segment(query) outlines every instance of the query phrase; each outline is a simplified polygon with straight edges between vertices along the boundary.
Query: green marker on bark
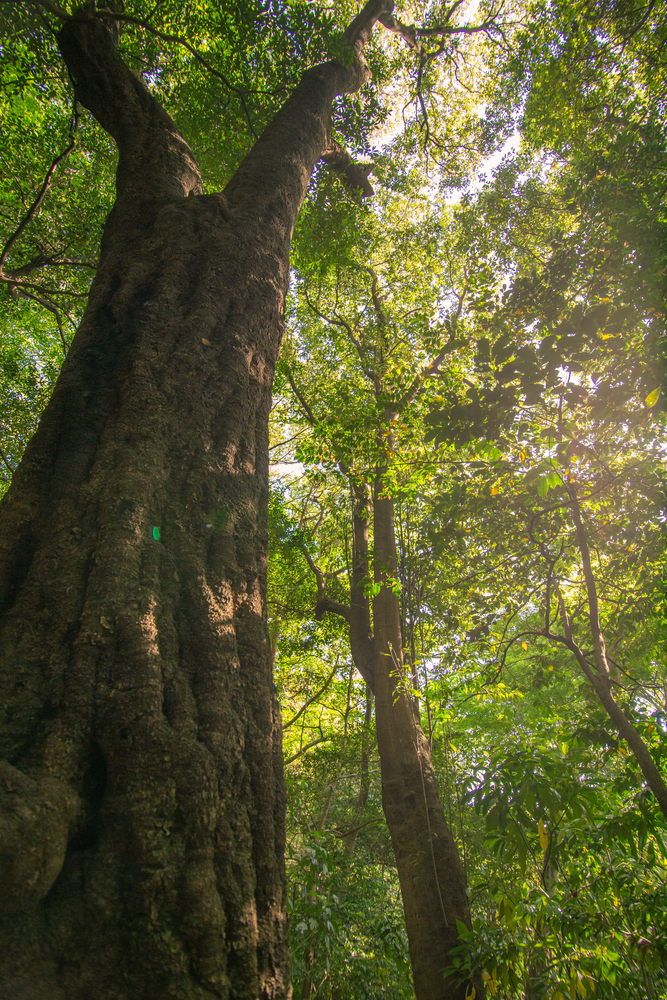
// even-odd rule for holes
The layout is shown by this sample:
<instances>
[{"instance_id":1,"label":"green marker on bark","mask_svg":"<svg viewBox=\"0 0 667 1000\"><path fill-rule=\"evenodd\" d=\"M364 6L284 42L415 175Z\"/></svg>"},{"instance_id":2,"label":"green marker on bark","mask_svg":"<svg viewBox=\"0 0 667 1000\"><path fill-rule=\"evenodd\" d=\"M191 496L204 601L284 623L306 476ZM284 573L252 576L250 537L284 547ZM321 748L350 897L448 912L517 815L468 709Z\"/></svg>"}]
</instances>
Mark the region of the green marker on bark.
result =
<instances>
[{"instance_id":1,"label":"green marker on bark","mask_svg":"<svg viewBox=\"0 0 667 1000\"><path fill-rule=\"evenodd\" d=\"M156 525L152 530L152 535L154 539L154 540L159 541L160 539L160 533L159 529Z\"/></svg>"}]
</instances>

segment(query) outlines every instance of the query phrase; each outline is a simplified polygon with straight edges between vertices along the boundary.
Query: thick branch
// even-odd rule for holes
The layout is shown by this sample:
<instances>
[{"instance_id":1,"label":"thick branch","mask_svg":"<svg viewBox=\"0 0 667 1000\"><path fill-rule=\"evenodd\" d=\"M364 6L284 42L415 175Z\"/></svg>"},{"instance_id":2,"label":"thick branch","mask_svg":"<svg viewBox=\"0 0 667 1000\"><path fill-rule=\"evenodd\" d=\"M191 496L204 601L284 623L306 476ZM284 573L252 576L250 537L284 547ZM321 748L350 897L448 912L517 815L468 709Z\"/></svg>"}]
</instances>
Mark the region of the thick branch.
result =
<instances>
[{"instance_id":1,"label":"thick branch","mask_svg":"<svg viewBox=\"0 0 667 1000\"><path fill-rule=\"evenodd\" d=\"M375 311L381 326L388 326L388 320L383 307L383 299L379 296L378 285L379 281L377 273L372 267L368 266L365 268L371 277L371 295Z\"/></svg>"},{"instance_id":2,"label":"thick branch","mask_svg":"<svg viewBox=\"0 0 667 1000\"><path fill-rule=\"evenodd\" d=\"M370 38L374 24L382 17L392 13L394 6L393 0L369 0L364 7L351 23L345 33L345 38L352 48L354 55L354 69L358 79L355 89L360 87L371 77L363 56L363 50L366 43Z\"/></svg>"},{"instance_id":3,"label":"thick branch","mask_svg":"<svg viewBox=\"0 0 667 1000\"><path fill-rule=\"evenodd\" d=\"M289 243L297 213L303 200L315 164L326 150L329 142L331 105L337 95L356 92L371 76L363 56L363 49L380 14L392 10L394 0L369 0L344 34L352 49L353 59L349 66L331 59L305 72L300 83L248 154L225 189L230 208L254 214L263 230L280 228L282 238ZM276 205L276 192L280 192L281 206Z\"/></svg>"},{"instance_id":4,"label":"thick branch","mask_svg":"<svg viewBox=\"0 0 667 1000\"><path fill-rule=\"evenodd\" d=\"M344 147L331 139L321 158L328 168L340 174L353 190L360 190L363 198L368 198L374 196L374 189L367 178L374 168L373 164L364 165L356 163Z\"/></svg>"},{"instance_id":5,"label":"thick branch","mask_svg":"<svg viewBox=\"0 0 667 1000\"><path fill-rule=\"evenodd\" d=\"M329 612L339 615L349 622L350 608L327 597L323 572L315 563L307 549L304 547L303 552L310 568L316 577L318 596L315 612L315 617L317 621L322 620L325 614Z\"/></svg>"},{"instance_id":6,"label":"thick branch","mask_svg":"<svg viewBox=\"0 0 667 1000\"><path fill-rule=\"evenodd\" d=\"M316 693L306 700L304 704L290 721L282 725L282 730L284 731L294 724L308 708L312 704L326 691L334 676L338 665L337 661L324 684Z\"/></svg>"},{"instance_id":7,"label":"thick branch","mask_svg":"<svg viewBox=\"0 0 667 1000\"><path fill-rule=\"evenodd\" d=\"M199 193L203 190L199 170L189 147L168 115L139 79L135 77L117 52L119 29L117 21L109 19L108 12L105 21L96 16L67 21L57 36L60 50L74 81L76 97L91 113L116 142L119 152L117 187L119 196L143 195L153 197Z\"/></svg>"}]
</instances>

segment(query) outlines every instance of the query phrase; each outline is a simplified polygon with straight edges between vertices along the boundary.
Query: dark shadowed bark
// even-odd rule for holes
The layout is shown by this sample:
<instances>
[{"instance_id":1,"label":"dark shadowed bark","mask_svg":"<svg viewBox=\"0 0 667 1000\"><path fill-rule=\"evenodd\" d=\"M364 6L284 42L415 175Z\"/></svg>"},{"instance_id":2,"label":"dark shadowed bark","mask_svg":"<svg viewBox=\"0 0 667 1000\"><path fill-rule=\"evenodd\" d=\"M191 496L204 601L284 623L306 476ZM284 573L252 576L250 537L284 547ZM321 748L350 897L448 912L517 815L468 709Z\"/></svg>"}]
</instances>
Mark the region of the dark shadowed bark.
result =
<instances>
[{"instance_id":1,"label":"dark shadowed bark","mask_svg":"<svg viewBox=\"0 0 667 1000\"><path fill-rule=\"evenodd\" d=\"M289 995L283 860L284 795L279 720L272 681L265 609L269 413L273 375L281 338L291 233L314 165L327 146L330 106L335 95L356 89L367 75L360 52L376 17L391 4L373 0L348 30L356 61L348 68L332 61L309 71L221 194L204 195L195 159L169 117L118 57L116 26L89 13L67 22L58 39L79 98L118 145L117 201L108 219L89 303L52 397L0 510L0 848L0 995L6 1000L163 1000L167 998L280 998Z\"/></svg>"}]
</instances>

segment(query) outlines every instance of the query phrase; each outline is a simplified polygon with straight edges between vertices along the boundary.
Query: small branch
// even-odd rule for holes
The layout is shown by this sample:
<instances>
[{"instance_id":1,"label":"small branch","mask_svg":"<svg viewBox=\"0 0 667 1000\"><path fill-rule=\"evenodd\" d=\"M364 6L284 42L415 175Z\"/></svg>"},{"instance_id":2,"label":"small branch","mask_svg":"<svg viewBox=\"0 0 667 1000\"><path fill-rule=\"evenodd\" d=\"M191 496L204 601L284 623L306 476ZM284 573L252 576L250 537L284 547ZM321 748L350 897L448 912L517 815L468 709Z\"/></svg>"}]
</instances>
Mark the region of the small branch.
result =
<instances>
[{"instance_id":1,"label":"small branch","mask_svg":"<svg viewBox=\"0 0 667 1000\"><path fill-rule=\"evenodd\" d=\"M416 375L407 391L397 403L397 409L401 410L411 402L412 402L427 379L435 376L438 372L442 363L447 355L453 351L460 344L451 333L448 341L431 363L423 368L421 372Z\"/></svg>"},{"instance_id":2,"label":"small branch","mask_svg":"<svg viewBox=\"0 0 667 1000\"><path fill-rule=\"evenodd\" d=\"M304 292L307 304L313 313L330 325L344 329L349 339L357 351L361 364L362 371L373 384L377 392L379 392L379 381L372 370L365 365L365 361L366 351L363 345L355 335L350 324L344 319L336 314L333 318L327 316L323 313L310 301L307 288L304 287Z\"/></svg>"},{"instance_id":3,"label":"small branch","mask_svg":"<svg viewBox=\"0 0 667 1000\"><path fill-rule=\"evenodd\" d=\"M462 4L463 0L456 0L445 16L445 20L441 24L430 27L422 28L405 24L390 14L381 15L377 20L391 32L399 35L414 52L423 60L434 53L428 53L420 39L427 39L484 33L491 41L494 33L499 34L504 37L502 29L497 20L503 9L503 4L484 21L477 25L463 25L455 26L450 23L454 13ZM440 45L437 55L444 51L444 45Z\"/></svg>"},{"instance_id":4,"label":"small branch","mask_svg":"<svg viewBox=\"0 0 667 1000\"><path fill-rule=\"evenodd\" d=\"M286 445L292 442L302 435L304 431L300 430L295 434L289 438L270 446L268 450L270 452Z\"/></svg>"},{"instance_id":5,"label":"small branch","mask_svg":"<svg viewBox=\"0 0 667 1000\"><path fill-rule=\"evenodd\" d=\"M0 448L0 457L4 463L10 474L10 476L13 476L14 469L9 462L4 450Z\"/></svg>"},{"instance_id":6,"label":"small branch","mask_svg":"<svg viewBox=\"0 0 667 1000\"><path fill-rule=\"evenodd\" d=\"M62 345L64 357L70 349L64 334L61 313L59 309L52 300L40 295L25 290L25 286L19 285L13 285L11 291L15 294L36 302L51 312L55 317Z\"/></svg>"},{"instance_id":7,"label":"small branch","mask_svg":"<svg viewBox=\"0 0 667 1000\"><path fill-rule=\"evenodd\" d=\"M310 424L314 427L317 425L317 421L313 412L308 403L296 384L289 366L286 366L288 380L293 391L298 401L302 408L304 413Z\"/></svg>"},{"instance_id":8,"label":"small branch","mask_svg":"<svg viewBox=\"0 0 667 1000\"><path fill-rule=\"evenodd\" d=\"M290 721L282 726L283 732L297 721L310 705L314 702L326 691L334 676L338 666L338 659L332 670L324 684L313 696L309 698Z\"/></svg>"},{"instance_id":9,"label":"small branch","mask_svg":"<svg viewBox=\"0 0 667 1000\"><path fill-rule=\"evenodd\" d=\"M65 10L49 0L29 0L33 4L40 7L64 21L79 21L89 19L92 15L138 26L164 41L173 42L184 47L210 73L222 81L225 86L239 98L248 127L253 137L257 138L245 99L245 93L255 93L234 86L224 74L211 65L191 43L181 36L161 31L142 18L104 8L88 8L74 15L68 14Z\"/></svg>"},{"instance_id":10,"label":"small branch","mask_svg":"<svg viewBox=\"0 0 667 1000\"><path fill-rule=\"evenodd\" d=\"M329 740L329 737L322 736L309 743L296 753L291 756L284 761L284 765L286 766L300 757L313 747L321 743Z\"/></svg>"},{"instance_id":11,"label":"small branch","mask_svg":"<svg viewBox=\"0 0 667 1000\"><path fill-rule=\"evenodd\" d=\"M45 267L61 267L66 266L83 268L95 271L97 270L97 265L65 258L60 259L41 254L38 257L17 268L5 271L5 275L11 279L18 278L29 275L35 270Z\"/></svg>"},{"instance_id":12,"label":"small branch","mask_svg":"<svg viewBox=\"0 0 667 1000\"><path fill-rule=\"evenodd\" d=\"M73 109L72 122L70 128L70 141L65 149L54 158L48 170L36 197L14 231L5 244L0 255L0 276L2 276L5 263L9 253L17 240L22 234L35 216L40 207L49 188L54 174L58 166L73 150L76 142L76 132L78 124L78 114L76 100Z\"/></svg>"},{"instance_id":13,"label":"small branch","mask_svg":"<svg viewBox=\"0 0 667 1000\"><path fill-rule=\"evenodd\" d=\"M75 292L68 289L50 288L46 288L30 282L18 281L4 273L0 273L0 282L21 290L33 291L39 294L54 295L61 295L65 297L83 299L88 297L89 292Z\"/></svg>"},{"instance_id":14,"label":"small branch","mask_svg":"<svg viewBox=\"0 0 667 1000\"><path fill-rule=\"evenodd\" d=\"M334 836L340 839L344 839L363 828L371 824L384 821L384 817L376 817L368 820L344 832L338 832L334 831Z\"/></svg>"},{"instance_id":15,"label":"small branch","mask_svg":"<svg viewBox=\"0 0 667 1000\"><path fill-rule=\"evenodd\" d=\"M600 676L608 677L610 672L606 657L605 641L601 629L597 591L591 564L589 546L581 516L581 510L576 491L576 486L568 484L568 492L570 497L572 514L575 525L578 545L582 561L582 565L588 598L590 624L595 652L596 668Z\"/></svg>"},{"instance_id":16,"label":"small branch","mask_svg":"<svg viewBox=\"0 0 667 1000\"><path fill-rule=\"evenodd\" d=\"M667 820L667 786L651 754L639 733L615 700L611 691L610 678L591 669L582 650L572 638L560 636L545 630L544 635L549 639L564 645L574 654L581 669L591 684L608 716L614 724L620 737L626 741L634 756L650 789L654 794L663 815Z\"/></svg>"}]
</instances>

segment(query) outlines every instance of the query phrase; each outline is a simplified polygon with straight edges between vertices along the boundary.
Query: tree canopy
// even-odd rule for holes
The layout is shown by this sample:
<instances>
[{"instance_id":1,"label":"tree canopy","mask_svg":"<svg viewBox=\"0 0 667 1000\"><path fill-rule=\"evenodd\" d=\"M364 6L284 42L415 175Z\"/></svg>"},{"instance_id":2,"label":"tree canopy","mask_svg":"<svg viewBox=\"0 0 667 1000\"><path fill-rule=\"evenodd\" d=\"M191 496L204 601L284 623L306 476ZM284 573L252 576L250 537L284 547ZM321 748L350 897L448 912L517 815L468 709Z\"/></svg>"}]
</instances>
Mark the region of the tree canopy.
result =
<instances>
[{"instance_id":1,"label":"tree canopy","mask_svg":"<svg viewBox=\"0 0 667 1000\"><path fill-rule=\"evenodd\" d=\"M414 996L393 837L383 818L372 679L355 644L349 609L363 602L372 641L384 590L398 598L401 642L391 676L395 690L420 720L444 813L469 883L471 921L458 923L447 975L467 996L559 1000L667 998L667 677L665 659L664 368L667 178L667 17L660 3L619 0L463 0L385 10L365 49L370 77L358 91L334 98L330 147L316 168L294 231L284 339L272 392L268 625L281 710L288 799L286 853L294 996L355 999ZM109 137L77 101L54 34L76 14L75 5L36 1L0 6L0 279L0 489L6 491L47 402L86 306L113 193L117 155ZM343 33L357 12L348 2L134 3L97 7L122 27L119 52L192 143L206 194L221 190L308 68L330 59L350 62ZM396 567L387 563L370 497L394 510ZM220 507L206 527L222 538L229 526ZM359 571L359 524L366 524L367 557Z\"/></svg>"}]
</instances>

